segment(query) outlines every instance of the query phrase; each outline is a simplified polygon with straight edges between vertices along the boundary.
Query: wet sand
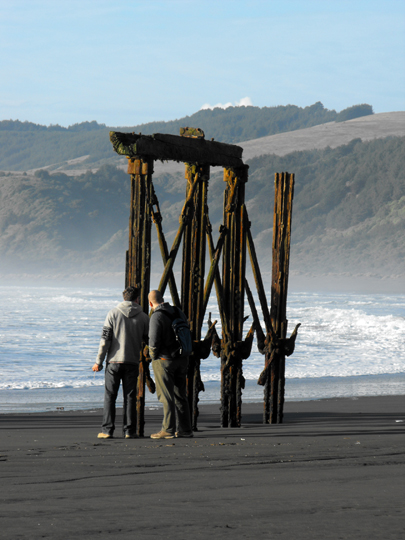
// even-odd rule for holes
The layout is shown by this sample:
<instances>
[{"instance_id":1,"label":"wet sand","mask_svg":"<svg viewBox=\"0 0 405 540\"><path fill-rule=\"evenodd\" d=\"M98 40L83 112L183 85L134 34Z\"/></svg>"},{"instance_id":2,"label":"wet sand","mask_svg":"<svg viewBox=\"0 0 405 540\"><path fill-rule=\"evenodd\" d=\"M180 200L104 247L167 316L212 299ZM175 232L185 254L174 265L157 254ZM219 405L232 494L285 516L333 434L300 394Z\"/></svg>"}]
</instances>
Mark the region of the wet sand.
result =
<instances>
[{"instance_id":1,"label":"wet sand","mask_svg":"<svg viewBox=\"0 0 405 540\"><path fill-rule=\"evenodd\" d=\"M147 436L160 429L162 410L146 410L145 439L126 440L121 437L120 415L115 439L97 440L102 411L57 412L34 414L0 414L0 465L1 477L0 538L15 539L102 539L106 538L133 539L165 538L170 539L258 539L276 538L292 540L321 539L401 539L405 537L404 495L405 491L405 396L378 397L286 403L284 423L280 425L262 425L262 404L243 404L243 428L220 428L218 405L200 406L199 430L194 439L152 440Z\"/></svg>"}]
</instances>

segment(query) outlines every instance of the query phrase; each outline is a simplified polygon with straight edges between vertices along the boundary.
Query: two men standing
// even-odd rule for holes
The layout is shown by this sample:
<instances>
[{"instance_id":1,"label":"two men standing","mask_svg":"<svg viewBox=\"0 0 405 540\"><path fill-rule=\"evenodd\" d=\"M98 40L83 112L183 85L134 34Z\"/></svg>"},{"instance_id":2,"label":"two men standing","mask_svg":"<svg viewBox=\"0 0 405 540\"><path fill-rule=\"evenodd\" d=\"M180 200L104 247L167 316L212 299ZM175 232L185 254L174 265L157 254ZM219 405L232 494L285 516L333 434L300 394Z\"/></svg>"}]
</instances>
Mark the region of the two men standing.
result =
<instances>
[{"instance_id":1,"label":"two men standing","mask_svg":"<svg viewBox=\"0 0 405 540\"><path fill-rule=\"evenodd\" d=\"M164 416L161 431L150 436L155 439L167 439L175 437L193 437L189 407L186 392L186 383L188 359L172 353L176 348L176 337L173 330L171 320L174 312L187 323L184 313L164 301L160 291L154 290L149 293L149 305L154 311L149 323L149 318L143 311L139 303L139 289L129 286L123 293L124 301L108 313L104 325L97 358L92 371L101 371L104 359L107 354L107 363L105 377L105 392L102 431L97 437L105 439L113 437L115 426L115 405L120 383L122 381L124 400L124 432L126 438L136 438L136 390L142 342L147 342L149 328L149 347L155 379L158 399L163 405ZM176 432L176 413L178 428Z\"/></svg>"}]
</instances>

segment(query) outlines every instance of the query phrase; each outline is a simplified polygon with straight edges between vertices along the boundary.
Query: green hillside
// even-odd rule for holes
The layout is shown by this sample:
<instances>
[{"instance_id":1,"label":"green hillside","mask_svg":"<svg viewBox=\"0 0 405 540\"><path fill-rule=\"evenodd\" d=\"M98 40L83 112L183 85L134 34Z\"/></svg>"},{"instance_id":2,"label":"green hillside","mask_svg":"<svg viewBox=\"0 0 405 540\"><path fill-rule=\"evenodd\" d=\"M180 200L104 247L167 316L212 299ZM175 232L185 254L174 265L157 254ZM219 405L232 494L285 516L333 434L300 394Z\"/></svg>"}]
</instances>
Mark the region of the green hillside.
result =
<instances>
[{"instance_id":1,"label":"green hillside","mask_svg":"<svg viewBox=\"0 0 405 540\"><path fill-rule=\"evenodd\" d=\"M263 269L270 269L274 186L274 172L294 172L296 179L293 216L291 267L293 273L312 275L338 274L343 275L405 276L405 175L403 167L405 155L405 137L394 137L365 142L357 140L339 148L290 153L283 157L269 155L249 160L249 180L246 186L247 205L258 253ZM129 176L112 165L105 165L95 173L88 172L79 176L69 176L40 170L34 174L0 173L0 275L23 274L48 275L82 273L97 274L123 271L128 239L129 191ZM170 178L159 176L154 184L161 204L164 231L170 244L178 227L178 218L184 194L172 189ZM215 232L222 221L223 187L222 173L214 173L211 178L209 188L210 217ZM161 264L154 232L154 272L160 272Z\"/></svg>"},{"instance_id":2,"label":"green hillside","mask_svg":"<svg viewBox=\"0 0 405 540\"><path fill-rule=\"evenodd\" d=\"M310 152L295 152L284 157L268 156L251 160L247 190L249 199L248 207L254 233L260 246L270 245L272 221L265 209L273 204L274 197L269 184L275 172L287 171L295 173L296 181L294 199L292 239L292 266L296 271L314 273L369 273L377 275L405 274L405 174L403 166L405 159L405 137L380 139L364 143L354 139L350 144L333 149L317 150Z\"/></svg>"},{"instance_id":3,"label":"green hillside","mask_svg":"<svg viewBox=\"0 0 405 540\"><path fill-rule=\"evenodd\" d=\"M188 126L199 127L205 131L206 137L228 143L236 143L283 132L293 131L325 123L372 114L372 107L368 105L356 105L338 113L333 110L325 109L322 103L318 102L313 105L303 108L291 105L274 107L230 107L226 109L201 110L194 114L177 120L166 122L158 122L128 127L108 127L92 122L86 122L65 128L58 126L42 126L27 122L4 120L0 122L0 171L26 171L55 164L61 165L72 159L87 156L85 163L88 168L101 165L107 162L111 164L118 163L118 159L112 148L108 134L110 130L130 132L141 132L145 134L160 133L178 134L180 127Z\"/></svg>"},{"instance_id":4,"label":"green hillside","mask_svg":"<svg viewBox=\"0 0 405 540\"><path fill-rule=\"evenodd\" d=\"M70 272L78 271L82 268L96 272L98 262L103 261L103 272L115 255L120 258L118 262L112 262L114 269L120 268L126 250L127 234L124 241L124 231L128 224L128 209L130 193L128 175L113 166L105 165L96 173L89 172L76 177L58 173L50 175L46 170L39 170L33 175L22 175L18 173L0 173L0 272L11 272L17 269L24 272L41 273L45 271L56 272L63 270Z\"/></svg>"}]
</instances>

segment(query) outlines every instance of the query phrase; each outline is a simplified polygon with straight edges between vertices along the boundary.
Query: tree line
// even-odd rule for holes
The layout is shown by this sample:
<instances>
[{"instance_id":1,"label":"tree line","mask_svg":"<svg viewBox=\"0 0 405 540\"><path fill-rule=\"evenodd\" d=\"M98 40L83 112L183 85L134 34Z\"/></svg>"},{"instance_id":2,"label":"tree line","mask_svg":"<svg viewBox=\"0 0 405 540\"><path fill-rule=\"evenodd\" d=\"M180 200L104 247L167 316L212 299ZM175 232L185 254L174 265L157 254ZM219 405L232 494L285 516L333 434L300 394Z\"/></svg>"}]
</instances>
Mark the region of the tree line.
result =
<instances>
[{"instance_id":1,"label":"tree line","mask_svg":"<svg viewBox=\"0 0 405 540\"><path fill-rule=\"evenodd\" d=\"M156 122L126 127L107 127L94 121L75 124L66 128L57 125L43 126L28 122L6 120L0 121L0 170L28 170L54 164L62 164L77 157L87 156L86 163L90 165L94 163L100 164L103 160L116 158L109 140L108 131L142 132L143 134L164 133L178 134L180 127L190 126L199 127L205 132L207 139L212 138L219 141L233 144L266 136L310 127L331 121L342 121L373 113L372 106L364 104L352 106L338 113L334 110L327 110L320 101L310 106L302 108L292 105L273 107L230 107L226 109L201 110L194 114L177 120L166 122Z\"/></svg>"}]
</instances>

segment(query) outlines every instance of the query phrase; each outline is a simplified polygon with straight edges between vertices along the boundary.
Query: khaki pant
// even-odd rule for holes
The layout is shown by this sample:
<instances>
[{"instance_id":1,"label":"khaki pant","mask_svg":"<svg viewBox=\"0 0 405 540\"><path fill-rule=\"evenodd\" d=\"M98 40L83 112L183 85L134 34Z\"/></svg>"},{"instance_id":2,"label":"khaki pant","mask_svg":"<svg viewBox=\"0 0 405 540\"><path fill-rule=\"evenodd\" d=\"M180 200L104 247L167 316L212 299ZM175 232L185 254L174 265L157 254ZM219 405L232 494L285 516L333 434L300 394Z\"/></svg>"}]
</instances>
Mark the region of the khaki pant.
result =
<instances>
[{"instance_id":1,"label":"khaki pant","mask_svg":"<svg viewBox=\"0 0 405 540\"><path fill-rule=\"evenodd\" d=\"M192 431L189 407L186 392L186 380L188 365L188 359L173 359L171 360L160 359L152 361L152 365L155 378L157 394L158 399L163 405L163 417L162 430L174 435L176 431L183 433ZM176 423L176 415L177 417L177 426Z\"/></svg>"}]
</instances>

